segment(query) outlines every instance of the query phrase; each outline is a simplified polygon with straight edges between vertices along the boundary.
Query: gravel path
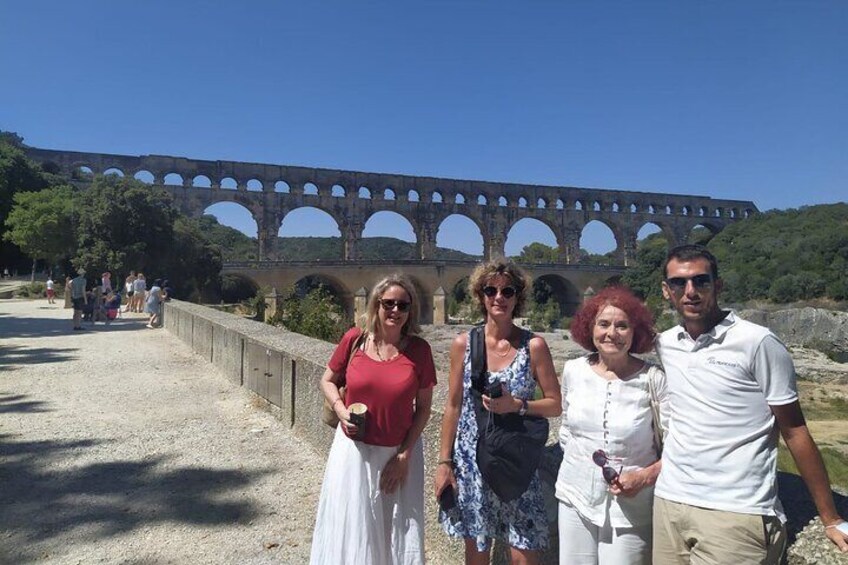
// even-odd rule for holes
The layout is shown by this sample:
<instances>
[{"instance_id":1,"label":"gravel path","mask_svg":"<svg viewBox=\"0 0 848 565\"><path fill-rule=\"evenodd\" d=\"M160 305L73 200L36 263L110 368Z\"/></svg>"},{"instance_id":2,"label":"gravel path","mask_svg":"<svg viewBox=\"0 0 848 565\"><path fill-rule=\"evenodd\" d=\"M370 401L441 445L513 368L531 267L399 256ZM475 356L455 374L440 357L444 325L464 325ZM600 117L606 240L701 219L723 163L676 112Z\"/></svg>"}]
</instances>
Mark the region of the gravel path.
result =
<instances>
[{"instance_id":1,"label":"gravel path","mask_svg":"<svg viewBox=\"0 0 848 565\"><path fill-rule=\"evenodd\" d=\"M0 300L0 564L38 563L215 564L307 563L324 461L307 443L296 438L273 415L259 409L249 393L232 384L165 331L144 329L146 318L138 314L83 332L71 332L70 311L38 301Z\"/></svg>"}]
</instances>

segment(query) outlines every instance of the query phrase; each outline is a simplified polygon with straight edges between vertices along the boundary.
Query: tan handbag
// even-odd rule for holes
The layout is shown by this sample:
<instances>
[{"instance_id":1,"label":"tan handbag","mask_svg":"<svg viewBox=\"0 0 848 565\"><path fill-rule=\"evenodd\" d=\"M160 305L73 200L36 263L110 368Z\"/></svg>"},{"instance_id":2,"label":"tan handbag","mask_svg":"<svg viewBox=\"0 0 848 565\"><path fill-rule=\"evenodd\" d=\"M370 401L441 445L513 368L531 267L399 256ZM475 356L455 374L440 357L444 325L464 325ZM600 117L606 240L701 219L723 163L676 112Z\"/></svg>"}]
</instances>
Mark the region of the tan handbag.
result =
<instances>
[{"instance_id":1,"label":"tan handbag","mask_svg":"<svg viewBox=\"0 0 848 565\"><path fill-rule=\"evenodd\" d=\"M335 429L339 423L339 419L328 399L324 397L321 416L322 422ZM350 364L356 350L364 343L367 336L367 332L363 331L358 337L353 340L350 350L349 350L345 368L345 372L342 376L342 382L346 381L346 371ZM344 402L346 393L346 386L342 385L339 388L340 399Z\"/></svg>"}]
</instances>

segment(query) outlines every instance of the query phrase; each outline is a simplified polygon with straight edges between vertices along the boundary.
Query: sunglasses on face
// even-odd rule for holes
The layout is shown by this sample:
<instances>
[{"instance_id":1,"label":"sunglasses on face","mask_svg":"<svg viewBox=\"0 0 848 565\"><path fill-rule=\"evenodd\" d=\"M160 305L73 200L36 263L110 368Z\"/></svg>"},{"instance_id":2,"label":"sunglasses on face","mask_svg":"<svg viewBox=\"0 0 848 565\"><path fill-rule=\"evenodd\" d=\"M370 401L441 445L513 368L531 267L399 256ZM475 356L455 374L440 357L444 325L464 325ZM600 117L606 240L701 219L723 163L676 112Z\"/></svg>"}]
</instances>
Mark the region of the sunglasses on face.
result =
<instances>
[{"instance_id":1,"label":"sunglasses on face","mask_svg":"<svg viewBox=\"0 0 848 565\"><path fill-rule=\"evenodd\" d=\"M411 303L397 300L385 299L380 299L379 302L382 308L387 311L390 311L397 308L399 312L407 312L411 305Z\"/></svg>"},{"instance_id":2,"label":"sunglasses on face","mask_svg":"<svg viewBox=\"0 0 848 565\"><path fill-rule=\"evenodd\" d=\"M673 292L681 292L685 290L687 283L691 281L693 286L695 289L704 290L712 288L713 284L713 279L711 274L701 274L691 277L679 277L667 278L665 282Z\"/></svg>"},{"instance_id":3,"label":"sunglasses on face","mask_svg":"<svg viewBox=\"0 0 848 565\"><path fill-rule=\"evenodd\" d=\"M611 485L618 482L620 471L616 471L613 467L609 465L609 459L607 455L604 451L599 449L592 454L592 459L595 464L602 468L602 475L607 484Z\"/></svg>"},{"instance_id":4,"label":"sunglasses on face","mask_svg":"<svg viewBox=\"0 0 848 565\"><path fill-rule=\"evenodd\" d=\"M496 296L500 292L501 296L507 299L511 298L515 296L517 292L515 288L511 286L507 286L499 289L494 286L485 286L482 290L483 294L487 297L492 298Z\"/></svg>"}]
</instances>

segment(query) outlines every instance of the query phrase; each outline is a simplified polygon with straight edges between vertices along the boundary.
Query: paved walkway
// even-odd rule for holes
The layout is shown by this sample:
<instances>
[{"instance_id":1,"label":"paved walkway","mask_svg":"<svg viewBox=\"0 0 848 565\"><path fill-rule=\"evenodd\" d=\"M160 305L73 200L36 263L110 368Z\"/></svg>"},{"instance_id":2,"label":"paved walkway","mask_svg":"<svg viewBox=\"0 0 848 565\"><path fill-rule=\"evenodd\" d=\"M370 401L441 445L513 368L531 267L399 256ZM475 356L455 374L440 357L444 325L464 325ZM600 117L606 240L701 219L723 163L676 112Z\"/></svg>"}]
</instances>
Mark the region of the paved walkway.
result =
<instances>
[{"instance_id":1,"label":"paved walkway","mask_svg":"<svg viewBox=\"0 0 848 565\"><path fill-rule=\"evenodd\" d=\"M145 330L146 317L137 314L84 332L71 332L70 311L39 301L1 300L0 305L0 563L124 563L129 564L306 563L324 462L309 445L293 436L274 418L259 408L248 393L234 385L163 330Z\"/></svg>"}]
</instances>

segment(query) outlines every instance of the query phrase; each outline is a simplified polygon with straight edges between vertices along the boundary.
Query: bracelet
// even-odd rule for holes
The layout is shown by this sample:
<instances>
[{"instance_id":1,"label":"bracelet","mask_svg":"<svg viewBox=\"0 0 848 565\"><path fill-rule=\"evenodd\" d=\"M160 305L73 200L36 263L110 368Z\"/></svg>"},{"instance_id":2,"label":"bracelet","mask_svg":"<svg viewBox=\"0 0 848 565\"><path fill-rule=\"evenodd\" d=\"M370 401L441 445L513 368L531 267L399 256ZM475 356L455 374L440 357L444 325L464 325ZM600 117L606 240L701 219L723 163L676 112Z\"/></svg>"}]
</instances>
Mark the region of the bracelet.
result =
<instances>
[{"instance_id":1,"label":"bracelet","mask_svg":"<svg viewBox=\"0 0 848 565\"><path fill-rule=\"evenodd\" d=\"M446 465L453 469L455 465L452 459L445 459L438 461L437 466L440 465Z\"/></svg>"}]
</instances>

